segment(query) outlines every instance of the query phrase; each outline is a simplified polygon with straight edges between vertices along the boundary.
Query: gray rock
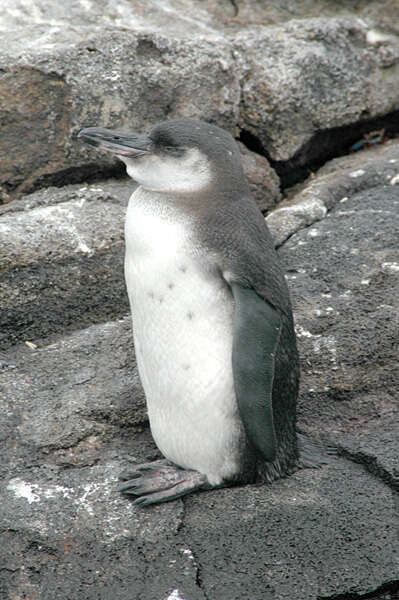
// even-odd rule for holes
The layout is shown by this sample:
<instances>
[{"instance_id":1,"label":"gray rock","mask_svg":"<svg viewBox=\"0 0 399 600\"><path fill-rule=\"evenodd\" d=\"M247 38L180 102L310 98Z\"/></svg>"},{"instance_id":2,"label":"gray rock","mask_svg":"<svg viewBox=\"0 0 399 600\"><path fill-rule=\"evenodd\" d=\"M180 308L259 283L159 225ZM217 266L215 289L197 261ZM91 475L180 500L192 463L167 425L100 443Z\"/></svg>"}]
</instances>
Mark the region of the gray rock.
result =
<instances>
[{"instance_id":1,"label":"gray rock","mask_svg":"<svg viewBox=\"0 0 399 600\"><path fill-rule=\"evenodd\" d=\"M28 29L14 30L11 36L4 36L0 44L0 50L7 65L7 71L0 79L0 98L3 104L4 122L0 153L4 158L0 184L6 182L8 187L19 192L29 191L39 182L52 181L54 174L68 182L74 171L82 178L90 175L104 176L120 168L112 157L105 153L101 159L97 151L76 141L75 136L81 127L95 124L127 130L145 130L155 122L176 116L201 118L218 123L234 132L234 124L238 121L239 89L239 74L234 67L229 48L223 41L213 42L205 40L175 40L155 32L149 33L135 30L108 28L90 30L86 27L65 26L60 37L59 27L38 25ZM26 45L26 36L30 37L30 45ZM34 103L26 98L35 98Z\"/></svg>"},{"instance_id":2,"label":"gray rock","mask_svg":"<svg viewBox=\"0 0 399 600\"><path fill-rule=\"evenodd\" d=\"M398 414L395 398L398 384L397 353L399 338L398 300L399 286L399 214L398 209L399 195L395 185L388 184L358 193L338 204L324 220L292 236L280 249L280 255L286 267L294 301L297 333L299 341L302 366L302 402L301 413L305 421L319 431L342 432L369 426L387 411Z\"/></svg>"},{"instance_id":3,"label":"gray rock","mask_svg":"<svg viewBox=\"0 0 399 600\"><path fill-rule=\"evenodd\" d=\"M57 342L43 347L21 346L8 353L3 363L0 391L2 430L11 433L17 420L19 443L40 451L44 449L58 452L57 456L63 464L76 464L80 456L84 462L87 453L98 459L102 445L121 428L133 428L147 421L143 391L138 377L133 348L130 317L118 322L96 325L64 338ZM78 446L77 452L67 455L61 451Z\"/></svg>"},{"instance_id":4,"label":"gray rock","mask_svg":"<svg viewBox=\"0 0 399 600\"><path fill-rule=\"evenodd\" d=\"M208 598L268 600L272 598L310 600L322 597L336 597L349 591L360 595L379 587L399 574L394 547L398 517L392 492L358 467L334 460L329 466L319 470L304 470L287 479L269 487L248 487L230 490L228 501L223 492L189 498L186 502L185 530L195 557L201 567L201 581Z\"/></svg>"},{"instance_id":5,"label":"gray rock","mask_svg":"<svg viewBox=\"0 0 399 600\"><path fill-rule=\"evenodd\" d=\"M9 573L11 577L2 577L0 585L3 598L35 596L44 600L56 598L72 600L117 598L122 600L141 597L150 599L166 598L177 587L194 600L205 600L196 583L196 568L183 540L177 538L184 511L181 503L160 506L149 512L139 511L115 492L117 464L111 463L88 469L62 471L58 469L34 468L22 476L10 479L2 489L3 503L0 509L1 533L0 560L5 573Z\"/></svg>"},{"instance_id":6,"label":"gray rock","mask_svg":"<svg viewBox=\"0 0 399 600\"><path fill-rule=\"evenodd\" d=\"M63 471L58 468L36 467L6 480L1 491L0 516L3 542L1 546L2 563L13 576L4 580L3 590L35 594L44 600L52 598L68 599L110 597L111 593L118 598L142 597L151 600L162 598L216 598L220 600L237 600L248 595L255 599L273 598L310 600L338 595L350 590L361 595L399 575L395 558L395 529L398 519L390 489L359 467L340 460L320 470L306 470L271 486L255 486L210 492L144 511L134 507L115 492L116 472L120 467L119 461L107 462L95 467Z\"/></svg>"},{"instance_id":7,"label":"gray rock","mask_svg":"<svg viewBox=\"0 0 399 600\"><path fill-rule=\"evenodd\" d=\"M60 331L72 331L93 323L124 315L129 311L123 276L123 264L124 250L123 229L124 215L128 199L135 187L134 182L130 179L123 182L103 182L93 185L68 186L62 189L50 188L30 195L3 208L4 214L0 216L1 262L4 267L0 273L1 325L1 347L5 348L14 343L48 336Z\"/></svg>"},{"instance_id":8,"label":"gray rock","mask_svg":"<svg viewBox=\"0 0 399 600\"><path fill-rule=\"evenodd\" d=\"M396 405L394 411L390 407L382 406L382 410L380 410L378 421L368 424L359 431L353 431L349 434L340 435L335 437L336 442L343 454L356 462L365 465L367 469L389 485L395 490L399 492L399 439L398 422Z\"/></svg>"},{"instance_id":9,"label":"gray rock","mask_svg":"<svg viewBox=\"0 0 399 600\"><path fill-rule=\"evenodd\" d=\"M3 268L0 290L5 351L0 354L0 528L0 598L159 600L310 599L360 596L393 598L398 589L398 404L398 255L399 145L394 143L330 162L268 216L292 293L302 366L302 382L298 411L300 429L337 445L341 457L333 457L319 469L303 470L270 486L249 486L206 492L142 511L115 492L117 476L125 466L159 457L148 428L142 389L137 375L123 275L123 213L134 183L118 181L43 190L1 207ZM206 118L264 149L273 160L305 163L322 150L316 138L399 109L397 3L393 0L363 3L255 1L171 0L53 3L46 0L18 1L0 15L0 48L5 66L0 74L2 176L0 190L3 203L36 187L122 173L121 164L73 140L79 127L92 124L129 129L145 129L156 120L177 116ZM260 208L270 210L279 199L278 180L266 161L244 151L244 163Z\"/></svg>"},{"instance_id":10,"label":"gray rock","mask_svg":"<svg viewBox=\"0 0 399 600\"><path fill-rule=\"evenodd\" d=\"M389 183L394 186L399 183L399 143L394 140L385 145L333 160L320 170L317 175L291 191L289 199L282 202L269 213L266 220L277 247L296 232L324 218L330 210L340 202L344 203L349 198L358 192Z\"/></svg>"},{"instance_id":11,"label":"gray rock","mask_svg":"<svg viewBox=\"0 0 399 600\"><path fill-rule=\"evenodd\" d=\"M29 12L24 2L2 15L0 52L7 67L0 80L3 121L0 149L3 159L0 183L6 199L10 190L19 194L55 181L83 180L88 172L98 177L117 172L120 168L107 153L100 160L96 151L75 142L75 135L82 126L96 124L103 126L143 130L156 121L178 116L200 118L219 124L235 134L244 129L256 137L274 161L284 161L294 158L302 164L320 153L320 148L308 144L315 134L386 114L399 109L399 39L394 31L381 33L375 28L380 19L374 2L364 21L343 10L341 17L310 18L321 14L314 1L303 9L296 3L275 2L272 6L254 2L237 5L243 12L234 19L234 6L226 0L219 8L213 2L205 3L174 1L166 6L162 3L119 0L117 5L102 1L89 6L83 0L64 7L47 0L33 0ZM326 15L338 14L332 1Z\"/></svg>"},{"instance_id":12,"label":"gray rock","mask_svg":"<svg viewBox=\"0 0 399 600\"><path fill-rule=\"evenodd\" d=\"M250 188L255 200L262 211L267 211L274 207L281 199L280 184L279 178L266 159L260 155L247 149L243 143L238 143L242 156L242 162L245 173L249 183Z\"/></svg>"},{"instance_id":13,"label":"gray rock","mask_svg":"<svg viewBox=\"0 0 399 600\"><path fill-rule=\"evenodd\" d=\"M240 126L256 136L273 160L284 161L295 157L303 164L320 154L320 146L307 145L316 132L346 125L388 113L399 108L398 72L399 68L399 38L393 38L386 42L389 48L389 60L386 53L388 47L372 43L369 36L370 30L361 20L343 19L323 19L293 20L284 26L267 28L238 34L234 41L236 55L244 71L248 73L242 85L241 114Z\"/></svg>"},{"instance_id":14,"label":"gray rock","mask_svg":"<svg viewBox=\"0 0 399 600\"><path fill-rule=\"evenodd\" d=\"M75 254L92 255L123 244L123 218L126 205L122 200L124 191L132 192L134 184L129 187L125 185L113 186L119 188L109 193L106 187L97 186L83 187L79 189L58 191L56 201L25 211L17 211L2 216L0 222L0 233L2 240L2 266L7 269L52 261L57 261ZM36 195L51 197L55 195L51 189Z\"/></svg>"}]
</instances>

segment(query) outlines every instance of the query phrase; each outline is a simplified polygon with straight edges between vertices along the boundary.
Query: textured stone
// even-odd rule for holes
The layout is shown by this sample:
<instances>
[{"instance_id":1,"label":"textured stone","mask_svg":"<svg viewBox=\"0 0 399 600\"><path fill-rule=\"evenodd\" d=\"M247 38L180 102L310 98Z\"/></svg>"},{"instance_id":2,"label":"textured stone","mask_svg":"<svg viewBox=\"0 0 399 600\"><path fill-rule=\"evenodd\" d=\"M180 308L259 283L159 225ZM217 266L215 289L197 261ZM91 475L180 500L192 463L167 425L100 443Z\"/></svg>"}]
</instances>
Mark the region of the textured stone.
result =
<instances>
[{"instance_id":1,"label":"textured stone","mask_svg":"<svg viewBox=\"0 0 399 600\"><path fill-rule=\"evenodd\" d=\"M266 220L277 247L296 232L324 218L328 212L340 202L344 202L349 198L360 191L387 184L395 185L396 178L399 172L399 143L395 140L374 149L370 149L331 161L312 178L303 184L293 189L290 194L290 199L282 202L269 213Z\"/></svg>"},{"instance_id":2,"label":"textured stone","mask_svg":"<svg viewBox=\"0 0 399 600\"><path fill-rule=\"evenodd\" d=\"M242 86L241 115L240 126L257 137L271 158L276 161L285 161L296 156L298 163L305 163L320 155L320 146L308 144L317 132L350 124L364 119L378 116L399 109L399 39L393 37L388 43L391 59L385 60L386 45L382 46L370 43L368 36L368 28L359 19L322 19L294 20L284 26L274 27L238 34L234 41L237 58L248 73Z\"/></svg>"},{"instance_id":3,"label":"textured stone","mask_svg":"<svg viewBox=\"0 0 399 600\"><path fill-rule=\"evenodd\" d=\"M0 24L3 33L0 48L4 66L0 78L0 98L2 105L2 133L0 149L3 159L0 183L5 201L11 191L19 193L56 181L82 180L90 171L92 178L117 172L120 168L107 153L100 160L94 150L76 143L75 136L80 127L92 124L129 130L144 130L157 121L178 116L199 118L216 123L236 134L243 130L253 135L272 159L278 162L292 160L302 165L327 152L326 143L311 144L313 137L323 131L327 140L330 131L399 110L399 41L394 25L386 32L376 31L376 24L384 21L374 2L365 21L328 3L329 10L322 14L314 1L302 6L297 3L237 3L238 15L234 16L234 4L225 0L219 7L213 2L185 4L178 0L169 3L120 0L116 6L103 0L95 5L78 0L67 8L46 0L31 0L29 7L22 1L2 17ZM384 2L388 11L393 9L390 2Z\"/></svg>"},{"instance_id":4,"label":"textured stone","mask_svg":"<svg viewBox=\"0 0 399 600\"><path fill-rule=\"evenodd\" d=\"M93 443L100 444L109 434L114 435L117 427L133 427L146 421L144 394L138 377L133 348L130 317L118 322L96 325L64 338L60 341L43 347L22 346L9 353L2 363L3 370L0 391L3 407L1 420L3 430L11 433L17 417L18 421L18 433L25 443L37 449L49 448L58 450L72 447L92 436ZM61 457L62 462L69 463L65 457Z\"/></svg>"},{"instance_id":5,"label":"textured stone","mask_svg":"<svg viewBox=\"0 0 399 600\"><path fill-rule=\"evenodd\" d=\"M242 155L242 162L245 174L248 180L251 191L259 207L263 211L267 211L274 207L281 199L280 182L278 177L266 159L260 155L248 150L244 144L239 143L239 147Z\"/></svg>"},{"instance_id":6,"label":"textured stone","mask_svg":"<svg viewBox=\"0 0 399 600\"><path fill-rule=\"evenodd\" d=\"M120 598L180 598L234 600L250 594L254 599L293 598L308 600L354 594L360 596L394 588L399 577L396 539L399 515L396 493L398 484L397 403L397 285L398 196L391 171L385 184L361 190L330 207L326 218L294 234L278 251L288 270L302 362L302 386L299 407L299 426L312 434L327 437L337 444L344 458L333 458L319 470L303 470L270 486L247 486L203 493L143 512L115 494L116 476L128 464L157 458L159 454L147 430L139 431L145 420L142 392L135 368L129 320L94 326L45 347L16 347L3 355L0 437L3 446L1 454L2 498L0 513L2 532L1 557L7 569L0 583L5 598L11 591L40 598L80 599L113 596Z\"/></svg>"},{"instance_id":7,"label":"textured stone","mask_svg":"<svg viewBox=\"0 0 399 600\"><path fill-rule=\"evenodd\" d=\"M399 196L395 187L389 184L352 195L337 205L324 220L292 236L280 249L280 256L288 271L288 278L292 292L302 368L302 394L301 415L318 431L342 432L369 426L387 411L397 416L398 410L395 398L399 382L397 364L399 337L399 247Z\"/></svg>"},{"instance_id":8,"label":"textured stone","mask_svg":"<svg viewBox=\"0 0 399 600\"><path fill-rule=\"evenodd\" d=\"M27 30L15 30L10 40L3 38L0 48L7 66L0 78L0 98L2 102L4 123L1 144L1 153L4 158L0 183L20 192L28 191L39 182L51 181L55 175L68 183L75 169L82 179L88 172L93 176L115 172L116 159L105 153L99 157L99 152L75 140L75 136L82 127L94 124L126 130L145 130L157 121L175 117L196 117L215 122L233 131L238 118L239 90L238 75L227 44L220 40L216 44L205 40L174 40L155 32L150 33L124 29L106 29L89 31L86 27L79 28L74 25L65 27L60 38L58 27L35 26L29 32L31 43L26 45Z\"/></svg>"},{"instance_id":9,"label":"textured stone","mask_svg":"<svg viewBox=\"0 0 399 600\"><path fill-rule=\"evenodd\" d=\"M203 493L185 500L158 506L145 511L134 506L115 492L116 472L120 467L119 460L114 460L89 469L67 470L42 465L7 478L0 493L1 557L11 575L4 580L3 589L12 589L46 600L53 598L68 599L109 597L111 593L122 599L134 597L147 599L174 598L237 600L249 596L255 600L274 598L308 600L339 595L347 590L362 595L399 576L396 560L396 531L398 519L391 491L358 466L337 459L321 470L306 470L271 486L253 486Z\"/></svg>"},{"instance_id":10,"label":"textured stone","mask_svg":"<svg viewBox=\"0 0 399 600\"><path fill-rule=\"evenodd\" d=\"M2 316L6 350L0 354L0 528L0 598L54 600L143 599L148 600L258 600L366 597L393 599L398 590L398 381L398 144L392 143L330 162L268 217L292 292L302 367L298 426L337 445L340 454L317 470L302 470L269 486L248 486L206 492L142 511L115 492L117 476L127 465L160 457L150 435L132 344L128 307L123 281L123 212L134 183L120 181L43 190L1 208L3 229ZM143 130L155 120L175 116L200 117L218 123L276 160L299 165L322 152L343 125L359 126L367 119L398 108L397 2L317 2L178 0L52 3L47 0L17 0L10 11L0 13L2 64L0 72L2 181L0 191L4 203L19 192L48 184L123 173L123 167L108 156L74 142L78 128L90 124ZM268 211L278 199L278 181L264 159L243 153L259 205ZM9 348L16 340L28 343Z\"/></svg>"},{"instance_id":11,"label":"textured stone","mask_svg":"<svg viewBox=\"0 0 399 600\"><path fill-rule=\"evenodd\" d=\"M0 254L3 267L0 274L1 326L1 347L5 348L14 343L48 336L60 331L64 332L76 330L95 322L102 322L128 313L128 303L123 276L124 245L123 224L127 201L135 186L131 179L124 182L103 182L89 186L69 186L61 189L51 188L29 195L2 208L4 213L0 218Z\"/></svg>"},{"instance_id":12,"label":"textured stone","mask_svg":"<svg viewBox=\"0 0 399 600\"><path fill-rule=\"evenodd\" d=\"M185 530L195 557L201 566L201 583L208 598L239 600L246 597L256 600L282 599L315 600L322 597L334 597L349 591L360 595L398 577L396 541L398 516L392 492L380 482L376 482L361 468L335 461L320 470L304 470L287 479L269 487L248 487L230 490L228 501L222 491L189 498L186 502Z\"/></svg>"}]
</instances>

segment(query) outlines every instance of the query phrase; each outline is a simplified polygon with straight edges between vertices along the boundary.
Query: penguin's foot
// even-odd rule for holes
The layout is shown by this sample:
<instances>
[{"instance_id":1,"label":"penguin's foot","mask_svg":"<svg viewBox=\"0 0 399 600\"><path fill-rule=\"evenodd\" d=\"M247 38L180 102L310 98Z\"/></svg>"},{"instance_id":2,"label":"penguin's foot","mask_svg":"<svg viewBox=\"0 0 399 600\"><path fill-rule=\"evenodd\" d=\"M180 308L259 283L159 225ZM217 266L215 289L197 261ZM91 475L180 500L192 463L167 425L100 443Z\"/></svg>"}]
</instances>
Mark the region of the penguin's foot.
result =
<instances>
[{"instance_id":1,"label":"penguin's foot","mask_svg":"<svg viewBox=\"0 0 399 600\"><path fill-rule=\"evenodd\" d=\"M178 467L165 460L160 460L149 463L145 463L133 468L123 471L119 477L122 482L117 489L124 494L138 496L133 504L144 506L174 500L193 491L209 487L206 476L197 471L185 470Z\"/></svg>"}]
</instances>

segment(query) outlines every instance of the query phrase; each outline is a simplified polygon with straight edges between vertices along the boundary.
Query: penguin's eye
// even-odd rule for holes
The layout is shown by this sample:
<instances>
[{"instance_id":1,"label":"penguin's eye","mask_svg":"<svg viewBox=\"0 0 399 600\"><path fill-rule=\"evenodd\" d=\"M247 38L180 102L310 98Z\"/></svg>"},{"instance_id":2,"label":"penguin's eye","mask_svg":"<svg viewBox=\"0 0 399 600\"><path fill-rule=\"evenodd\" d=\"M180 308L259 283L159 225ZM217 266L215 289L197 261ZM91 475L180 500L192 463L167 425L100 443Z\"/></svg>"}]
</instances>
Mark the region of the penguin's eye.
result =
<instances>
[{"instance_id":1,"label":"penguin's eye","mask_svg":"<svg viewBox=\"0 0 399 600\"><path fill-rule=\"evenodd\" d=\"M177 156L181 156L183 154L183 150L181 147L173 146L165 146L164 148L165 152L171 155Z\"/></svg>"}]
</instances>

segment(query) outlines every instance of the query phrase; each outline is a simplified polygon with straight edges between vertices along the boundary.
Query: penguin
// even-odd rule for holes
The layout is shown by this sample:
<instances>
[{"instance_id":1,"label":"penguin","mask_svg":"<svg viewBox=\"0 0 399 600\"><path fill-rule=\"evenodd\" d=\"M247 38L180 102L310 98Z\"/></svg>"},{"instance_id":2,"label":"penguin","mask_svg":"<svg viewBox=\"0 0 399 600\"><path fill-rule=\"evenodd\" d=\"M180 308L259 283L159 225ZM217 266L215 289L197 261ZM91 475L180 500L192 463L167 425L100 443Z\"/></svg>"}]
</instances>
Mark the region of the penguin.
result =
<instances>
[{"instance_id":1,"label":"penguin","mask_svg":"<svg viewBox=\"0 0 399 600\"><path fill-rule=\"evenodd\" d=\"M299 377L299 363L289 291L266 223L251 194L243 169L237 144L228 132L212 124L189 119L176 119L155 124L147 134L127 133L95 127L83 128L78 135L81 140L115 155L125 163L128 173L139 185L130 198L125 221L125 277L133 321L133 335L138 368L146 398L151 434L164 459L136 466L122 472L118 489L125 495L135 497L134 503L143 506L174 500L191 492L239 484L266 482L292 474L299 466L298 437L296 431L296 407Z\"/></svg>"}]
</instances>

